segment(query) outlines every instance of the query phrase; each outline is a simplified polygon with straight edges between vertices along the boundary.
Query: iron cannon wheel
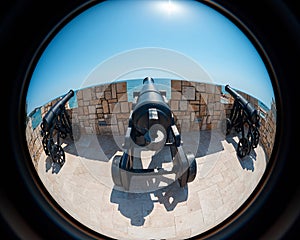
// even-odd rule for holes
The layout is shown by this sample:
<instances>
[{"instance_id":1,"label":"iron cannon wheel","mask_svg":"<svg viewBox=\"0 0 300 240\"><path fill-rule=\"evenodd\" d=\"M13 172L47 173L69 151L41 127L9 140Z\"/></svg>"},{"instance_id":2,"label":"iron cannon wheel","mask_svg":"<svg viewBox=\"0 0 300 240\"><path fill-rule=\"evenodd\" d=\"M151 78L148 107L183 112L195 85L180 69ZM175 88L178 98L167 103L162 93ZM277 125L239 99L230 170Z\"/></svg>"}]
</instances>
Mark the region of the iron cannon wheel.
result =
<instances>
[{"instance_id":1,"label":"iron cannon wheel","mask_svg":"<svg viewBox=\"0 0 300 240\"><path fill-rule=\"evenodd\" d=\"M185 187L187 184L188 183L183 181L183 177L181 177L185 174L187 174L187 172L184 172L178 179L178 180L180 187Z\"/></svg>"},{"instance_id":2,"label":"iron cannon wheel","mask_svg":"<svg viewBox=\"0 0 300 240\"><path fill-rule=\"evenodd\" d=\"M259 142L260 134L258 130L259 129L255 129L253 132L253 138L252 147L255 148L257 147Z\"/></svg>"},{"instance_id":3,"label":"iron cannon wheel","mask_svg":"<svg viewBox=\"0 0 300 240\"><path fill-rule=\"evenodd\" d=\"M184 187L186 186L188 182L192 182L195 179L197 170L197 164L194 155L191 153L187 153L186 155L188 162L189 166L184 172L178 179L178 180L180 187ZM186 176L186 183L182 180L185 179L183 176Z\"/></svg>"},{"instance_id":4,"label":"iron cannon wheel","mask_svg":"<svg viewBox=\"0 0 300 240\"><path fill-rule=\"evenodd\" d=\"M247 133L248 145L249 143L248 152L247 154L249 154L252 148L253 150L254 146L253 145L255 140L254 139L254 135L252 131L250 131Z\"/></svg>"},{"instance_id":5,"label":"iron cannon wheel","mask_svg":"<svg viewBox=\"0 0 300 240\"><path fill-rule=\"evenodd\" d=\"M51 154L51 156L54 162L60 164L62 166L65 162L65 155L64 151L60 145L54 144L53 144L50 152Z\"/></svg>"},{"instance_id":6,"label":"iron cannon wheel","mask_svg":"<svg viewBox=\"0 0 300 240\"><path fill-rule=\"evenodd\" d=\"M48 148L49 150L48 145L47 137L45 135L42 140L43 148L45 152L45 154L49 156L49 153L50 155Z\"/></svg>"},{"instance_id":7,"label":"iron cannon wheel","mask_svg":"<svg viewBox=\"0 0 300 240\"><path fill-rule=\"evenodd\" d=\"M113 158L112 162L112 166L111 171L112 177L114 184L118 186L122 186L120 170L120 163L121 157L119 156L117 156Z\"/></svg>"},{"instance_id":8,"label":"iron cannon wheel","mask_svg":"<svg viewBox=\"0 0 300 240\"><path fill-rule=\"evenodd\" d=\"M187 153L187 158L189 163L188 174L188 178L187 182L191 182L195 179L197 171L197 165L194 155L190 153Z\"/></svg>"},{"instance_id":9,"label":"iron cannon wheel","mask_svg":"<svg viewBox=\"0 0 300 240\"><path fill-rule=\"evenodd\" d=\"M242 158L246 156L249 152L250 146L249 147L249 142L247 138L243 137L244 138L241 138L238 144L237 149L237 153L240 158Z\"/></svg>"}]
</instances>

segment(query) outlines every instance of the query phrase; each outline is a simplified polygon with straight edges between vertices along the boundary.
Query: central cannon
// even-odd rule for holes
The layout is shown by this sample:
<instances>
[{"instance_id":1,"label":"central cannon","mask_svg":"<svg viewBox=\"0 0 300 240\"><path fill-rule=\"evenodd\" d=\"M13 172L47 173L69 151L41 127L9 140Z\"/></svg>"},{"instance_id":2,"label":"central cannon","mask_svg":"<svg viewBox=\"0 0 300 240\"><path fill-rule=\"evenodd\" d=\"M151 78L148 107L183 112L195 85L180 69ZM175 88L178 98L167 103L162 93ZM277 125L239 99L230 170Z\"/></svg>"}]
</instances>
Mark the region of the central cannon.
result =
<instances>
[{"instance_id":1,"label":"central cannon","mask_svg":"<svg viewBox=\"0 0 300 240\"><path fill-rule=\"evenodd\" d=\"M157 150L161 149L163 147L170 132L172 123L172 114L171 110L169 106L166 102L166 98L156 87L152 78L147 77L143 81L143 86L138 96L135 96L136 103L132 104L134 109L132 112L130 125L132 130L130 135L132 140L139 146L146 146L150 149Z\"/></svg>"},{"instance_id":2,"label":"central cannon","mask_svg":"<svg viewBox=\"0 0 300 240\"><path fill-rule=\"evenodd\" d=\"M130 190L130 186L131 180L135 177L139 177L144 176L146 181L151 181L159 176L167 174L175 174L175 178L181 187L185 187L187 183L193 181L196 175L196 161L194 155L190 153L185 154L183 150L181 137L175 122L173 114L167 100L165 91L159 91L152 78L146 77L143 81L142 91L133 93L134 99L123 146L124 150L123 155L114 158L112 164L112 176L115 185L122 187L126 190ZM148 167L144 167L146 161L150 162ZM168 168L163 167L167 162ZM168 147L170 151L165 151ZM170 162L173 165L170 167Z\"/></svg>"}]
</instances>

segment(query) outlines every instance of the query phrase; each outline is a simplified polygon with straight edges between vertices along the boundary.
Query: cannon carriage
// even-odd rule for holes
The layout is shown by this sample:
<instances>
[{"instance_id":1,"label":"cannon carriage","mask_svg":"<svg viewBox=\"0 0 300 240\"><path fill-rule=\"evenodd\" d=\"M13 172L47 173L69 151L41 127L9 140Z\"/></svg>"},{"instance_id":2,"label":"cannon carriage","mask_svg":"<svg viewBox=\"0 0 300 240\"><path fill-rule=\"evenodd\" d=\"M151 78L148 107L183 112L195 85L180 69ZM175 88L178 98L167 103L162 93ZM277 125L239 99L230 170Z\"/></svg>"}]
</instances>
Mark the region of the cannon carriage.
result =
<instances>
[{"instance_id":1,"label":"cannon carriage","mask_svg":"<svg viewBox=\"0 0 300 240\"><path fill-rule=\"evenodd\" d=\"M250 154L250 151L258 146L260 135L259 131L260 123L260 116L258 111L253 107L249 101L248 101L236 91L228 85L226 85L225 89L234 99L233 107L230 113L230 117L225 120L227 121L226 128L226 134L228 135L234 127L236 132L241 134L237 147L237 155L241 158L245 157L245 156Z\"/></svg>"},{"instance_id":2,"label":"cannon carriage","mask_svg":"<svg viewBox=\"0 0 300 240\"><path fill-rule=\"evenodd\" d=\"M152 78L148 77L143 80L143 86L140 92L134 94L134 100L131 112L123 146L124 150L123 155L113 159L112 166L112 175L114 184L127 190L130 190L130 184L133 176L145 176L146 180L152 177L169 174L175 174L175 180L179 182L180 187L184 187L195 179L197 168L196 160L193 154L184 152L182 144L181 136L175 123L174 117L165 95L163 91L159 91ZM146 152L150 153L152 159L157 158L156 164L149 164L148 168L140 167L136 167L136 162L143 162L142 152ZM166 152L170 153L171 167L166 168L162 167L162 163L167 154Z\"/></svg>"},{"instance_id":3,"label":"cannon carriage","mask_svg":"<svg viewBox=\"0 0 300 240\"><path fill-rule=\"evenodd\" d=\"M66 103L70 100L70 98L74 96L74 92L75 91L71 90L57 101L49 110L44 116L40 125L41 127L41 136L43 137L42 142L44 151L46 155L51 157L54 162L63 165L65 161L65 154L63 149L61 146L61 139L65 139L68 135L72 140L79 135L79 127L75 126L76 127L72 126L71 122L70 117L65 107Z\"/></svg>"}]
</instances>

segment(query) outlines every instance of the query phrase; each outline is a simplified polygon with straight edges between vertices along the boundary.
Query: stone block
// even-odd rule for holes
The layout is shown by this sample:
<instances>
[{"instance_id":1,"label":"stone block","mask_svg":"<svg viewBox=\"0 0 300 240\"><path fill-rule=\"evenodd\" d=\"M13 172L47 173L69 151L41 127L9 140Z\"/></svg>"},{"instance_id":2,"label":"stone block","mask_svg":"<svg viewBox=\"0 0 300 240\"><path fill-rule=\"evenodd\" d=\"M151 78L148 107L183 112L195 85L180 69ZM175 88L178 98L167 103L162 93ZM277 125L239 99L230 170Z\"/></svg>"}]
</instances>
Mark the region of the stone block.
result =
<instances>
[{"instance_id":1,"label":"stone block","mask_svg":"<svg viewBox=\"0 0 300 240\"><path fill-rule=\"evenodd\" d=\"M123 113L128 113L129 111L129 106L128 102L120 102L120 106L122 114Z\"/></svg>"},{"instance_id":2,"label":"stone block","mask_svg":"<svg viewBox=\"0 0 300 240\"><path fill-rule=\"evenodd\" d=\"M170 106L172 111L175 111L179 110L179 101L173 100L170 101Z\"/></svg>"},{"instance_id":3,"label":"stone block","mask_svg":"<svg viewBox=\"0 0 300 240\"><path fill-rule=\"evenodd\" d=\"M181 81L175 80L171 80L171 86L172 90L179 91L181 91Z\"/></svg>"},{"instance_id":4,"label":"stone block","mask_svg":"<svg viewBox=\"0 0 300 240\"><path fill-rule=\"evenodd\" d=\"M105 91L104 94L104 96L106 100L110 100L112 98L111 93L111 91Z\"/></svg>"},{"instance_id":5,"label":"stone block","mask_svg":"<svg viewBox=\"0 0 300 240\"><path fill-rule=\"evenodd\" d=\"M205 93L206 91L206 84L204 83L196 83L196 90L201 93Z\"/></svg>"},{"instance_id":6,"label":"stone block","mask_svg":"<svg viewBox=\"0 0 300 240\"><path fill-rule=\"evenodd\" d=\"M89 119L97 119L97 114L95 113L91 113L87 116L89 116Z\"/></svg>"},{"instance_id":7,"label":"stone block","mask_svg":"<svg viewBox=\"0 0 300 240\"><path fill-rule=\"evenodd\" d=\"M200 110L200 105L196 104L191 104L190 106L192 111L196 111L196 112Z\"/></svg>"},{"instance_id":8,"label":"stone block","mask_svg":"<svg viewBox=\"0 0 300 240\"><path fill-rule=\"evenodd\" d=\"M109 113L109 106L107 101L105 100L102 101L103 113Z\"/></svg>"},{"instance_id":9,"label":"stone block","mask_svg":"<svg viewBox=\"0 0 300 240\"><path fill-rule=\"evenodd\" d=\"M171 94L171 99L174 100L181 100L182 93L177 91L172 91Z\"/></svg>"},{"instance_id":10,"label":"stone block","mask_svg":"<svg viewBox=\"0 0 300 240\"><path fill-rule=\"evenodd\" d=\"M127 86L126 82L120 82L116 84L116 89L117 93L123 93L127 92Z\"/></svg>"},{"instance_id":11,"label":"stone block","mask_svg":"<svg viewBox=\"0 0 300 240\"><path fill-rule=\"evenodd\" d=\"M88 101L92 99L91 88L87 88L82 90L83 98L84 101Z\"/></svg>"},{"instance_id":12,"label":"stone block","mask_svg":"<svg viewBox=\"0 0 300 240\"><path fill-rule=\"evenodd\" d=\"M77 100L78 106L79 107L83 106L84 104L83 105L83 100L81 99L79 100Z\"/></svg>"},{"instance_id":13,"label":"stone block","mask_svg":"<svg viewBox=\"0 0 300 240\"><path fill-rule=\"evenodd\" d=\"M208 94L206 93L201 93L200 98L200 104L207 104L208 102Z\"/></svg>"},{"instance_id":14,"label":"stone block","mask_svg":"<svg viewBox=\"0 0 300 240\"><path fill-rule=\"evenodd\" d=\"M127 93L117 93L117 96L118 102L124 102L122 101L127 102L128 100L128 98Z\"/></svg>"},{"instance_id":15,"label":"stone block","mask_svg":"<svg viewBox=\"0 0 300 240\"><path fill-rule=\"evenodd\" d=\"M108 102L111 103L117 103L118 102L116 98L114 99L109 99Z\"/></svg>"},{"instance_id":16,"label":"stone block","mask_svg":"<svg viewBox=\"0 0 300 240\"><path fill-rule=\"evenodd\" d=\"M200 116L205 116L207 113L207 106L205 105L200 105Z\"/></svg>"},{"instance_id":17,"label":"stone block","mask_svg":"<svg viewBox=\"0 0 300 240\"><path fill-rule=\"evenodd\" d=\"M113 84L111 86L111 96L112 98L116 98L117 96L116 90L116 86L117 85Z\"/></svg>"},{"instance_id":18,"label":"stone block","mask_svg":"<svg viewBox=\"0 0 300 240\"><path fill-rule=\"evenodd\" d=\"M96 92L96 97L97 99L101 99L104 98L104 92L100 91L102 92Z\"/></svg>"},{"instance_id":19,"label":"stone block","mask_svg":"<svg viewBox=\"0 0 300 240\"><path fill-rule=\"evenodd\" d=\"M195 92L195 88L191 86L183 86L182 89L182 94L184 99L189 100L194 100L196 99Z\"/></svg>"},{"instance_id":20,"label":"stone block","mask_svg":"<svg viewBox=\"0 0 300 240\"><path fill-rule=\"evenodd\" d=\"M83 100L83 92L84 91L80 90L76 92L77 101L81 100L82 98Z\"/></svg>"},{"instance_id":21,"label":"stone block","mask_svg":"<svg viewBox=\"0 0 300 240\"><path fill-rule=\"evenodd\" d=\"M89 113L89 111L87 106L84 106L83 109L83 113L86 117Z\"/></svg>"},{"instance_id":22,"label":"stone block","mask_svg":"<svg viewBox=\"0 0 300 240\"><path fill-rule=\"evenodd\" d=\"M213 93L214 94L216 90L215 87L215 85L211 84L206 84L206 92L209 93Z\"/></svg>"},{"instance_id":23,"label":"stone block","mask_svg":"<svg viewBox=\"0 0 300 240\"><path fill-rule=\"evenodd\" d=\"M189 108L188 107L187 101L182 100L182 101L179 102L179 108L181 111L185 111Z\"/></svg>"},{"instance_id":24,"label":"stone block","mask_svg":"<svg viewBox=\"0 0 300 240\"><path fill-rule=\"evenodd\" d=\"M113 114L120 113L120 104L118 103L109 103L110 114L111 113L115 113Z\"/></svg>"},{"instance_id":25,"label":"stone block","mask_svg":"<svg viewBox=\"0 0 300 240\"><path fill-rule=\"evenodd\" d=\"M193 86L196 84L190 81L184 80L182 82L181 80L181 85L184 86Z\"/></svg>"},{"instance_id":26,"label":"stone block","mask_svg":"<svg viewBox=\"0 0 300 240\"><path fill-rule=\"evenodd\" d=\"M90 105L89 104L88 109L89 114L96 113L96 109L95 105Z\"/></svg>"}]
</instances>

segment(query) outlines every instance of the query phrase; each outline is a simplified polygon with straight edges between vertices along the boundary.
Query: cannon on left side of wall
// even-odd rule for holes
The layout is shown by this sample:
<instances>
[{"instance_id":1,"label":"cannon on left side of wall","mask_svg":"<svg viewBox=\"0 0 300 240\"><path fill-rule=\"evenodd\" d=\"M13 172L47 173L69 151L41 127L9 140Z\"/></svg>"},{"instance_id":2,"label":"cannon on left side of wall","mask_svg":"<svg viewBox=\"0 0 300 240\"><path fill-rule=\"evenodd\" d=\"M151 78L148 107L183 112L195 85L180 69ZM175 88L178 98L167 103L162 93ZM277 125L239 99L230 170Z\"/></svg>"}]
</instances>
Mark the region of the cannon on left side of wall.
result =
<instances>
[{"instance_id":1,"label":"cannon on left side of wall","mask_svg":"<svg viewBox=\"0 0 300 240\"><path fill-rule=\"evenodd\" d=\"M134 179L139 179L136 184L140 191L150 189L152 185L159 185L160 179L164 179L165 175L175 175L173 180L178 182L180 187L184 187L195 179L197 168L195 157L192 153L185 153L183 149L181 137L176 125L173 114L163 91L160 91L152 78L146 77L143 81L143 86L140 92L134 93L134 97L133 108L131 112L123 146L124 150L122 156L114 158L112 164L112 175L113 181L116 185L128 191L132 191L131 184ZM143 182L145 187L143 190ZM168 164L168 167L163 166Z\"/></svg>"},{"instance_id":2,"label":"cannon on left side of wall","mask_svg":"<svg viewBox=\"0 0 300 240\"><path fill-rule=\"evenodd\" d=\"M65 161L65 154L63 149L61 146L61 138L65 139L69 135L74 140L74 130L71 123L70 117L65 107L66 103L70 100L70 98L74 96L74 92L75 91L71 90L57 101L49 110L44 116L40 125L41 127L41 136L43 137L42 142L44 151L46 155L51 157L53 161L61 165L63 165ZM76 129L76 133L78 136L78 129Z\"/></svg>"}]
</instances>

